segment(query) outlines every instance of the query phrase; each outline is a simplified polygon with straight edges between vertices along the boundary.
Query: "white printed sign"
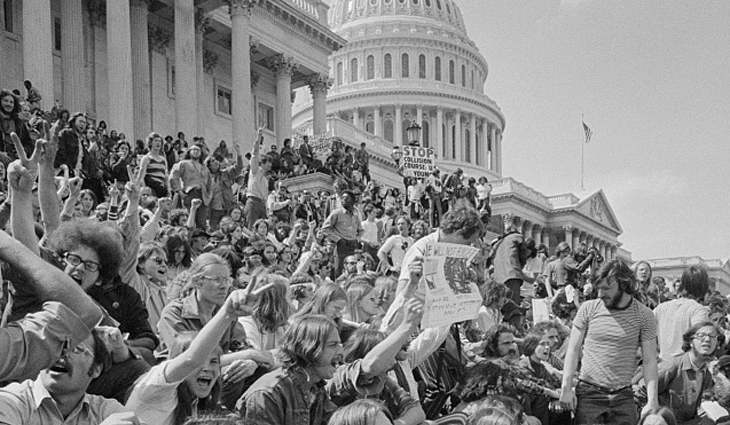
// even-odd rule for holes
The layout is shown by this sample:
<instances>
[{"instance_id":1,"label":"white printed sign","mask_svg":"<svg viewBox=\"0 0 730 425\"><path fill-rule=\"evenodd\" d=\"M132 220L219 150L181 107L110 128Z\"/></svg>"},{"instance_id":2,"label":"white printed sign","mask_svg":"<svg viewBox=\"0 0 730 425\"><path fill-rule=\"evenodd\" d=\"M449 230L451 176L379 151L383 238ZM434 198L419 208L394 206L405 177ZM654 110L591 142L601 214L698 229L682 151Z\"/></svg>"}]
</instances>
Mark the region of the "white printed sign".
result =
<instances>
[{"instance_id":1,"label":"white printed sign","mask_svg":"<svg viewBox=\"0 0 730 425\"><path fill-rule=\"evenodd\" d=\"M482 298L470 272L470 265L479 250L470 246L455 244L436 243L425 246L423 280L425 284L426 293L423 319L421 324L422 328L427 328L441 326L476 318L482 302Z\"/></svg>"},{"instance_id":2,"label":"white printed sign","mask_svg":"<svg viewBox=\"0 0 730 425\"><path fill-rule=\"evenodd\" d=\"M424 178L428 177L435 166L435 156L434 149L415 146L402 146L401 149L403 156L401 160L401 169L403 176L409 177Z\"/></svg>"}]
</instances>

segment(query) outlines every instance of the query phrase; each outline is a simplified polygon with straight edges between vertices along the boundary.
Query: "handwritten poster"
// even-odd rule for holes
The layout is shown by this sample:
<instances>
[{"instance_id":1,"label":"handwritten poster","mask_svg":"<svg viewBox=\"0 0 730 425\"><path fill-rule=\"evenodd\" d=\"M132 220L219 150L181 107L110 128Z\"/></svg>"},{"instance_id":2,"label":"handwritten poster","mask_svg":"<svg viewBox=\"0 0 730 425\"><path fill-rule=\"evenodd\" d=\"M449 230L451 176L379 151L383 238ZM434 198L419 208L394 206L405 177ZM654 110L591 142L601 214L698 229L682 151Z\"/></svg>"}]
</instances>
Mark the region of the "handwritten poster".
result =
<instances>
[{"instance_id":1,"label":"handwritten poster","mask_svg":"<svg viewBox=\"0 0 730 425\"><path fill-rule=\"evenodd\" d=\"M401 149L403 153L403 157L401 161L401 171L404 176L409 177L426 178L431 175L431 173L435 166L435 156L434 149L414 146L403 146Z\"/></svg>"},{"instance_id":2,"label":"handwritten poster","mask_svg":"<svg viewBox=\"0 0 730 425\"><path fill-rule=\"evenodd\" d=\"M425 298L424 315L421 324L422 328L436 327L466 320L476 319L482 299L470 270L470 265L479 250L470 246L454 244L437 243L426 246L424 254L424 266L423 279L426 291Z\"/></svg>"}]
</instances>

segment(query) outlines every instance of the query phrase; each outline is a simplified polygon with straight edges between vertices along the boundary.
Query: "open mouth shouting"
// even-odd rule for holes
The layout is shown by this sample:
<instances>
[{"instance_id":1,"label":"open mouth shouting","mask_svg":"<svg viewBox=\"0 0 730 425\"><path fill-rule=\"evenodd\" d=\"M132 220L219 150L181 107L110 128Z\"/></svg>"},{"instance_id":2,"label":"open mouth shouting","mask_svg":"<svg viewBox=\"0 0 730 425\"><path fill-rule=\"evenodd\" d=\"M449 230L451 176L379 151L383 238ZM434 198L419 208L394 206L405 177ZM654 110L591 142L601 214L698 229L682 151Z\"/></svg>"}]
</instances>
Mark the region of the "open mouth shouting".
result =
<instances>
[{"instance_id":1,"label":"open mouth shouting","mask_svg":"<svg viewBox=\"0 0 730 425\"><path fill-rule=\"evenodd\" d=\"M63 375L63 374L72 375L73 373L73 366L70 364L65 356L62 356L49 370L52 374Z\"/></svg>"}]
</instances>

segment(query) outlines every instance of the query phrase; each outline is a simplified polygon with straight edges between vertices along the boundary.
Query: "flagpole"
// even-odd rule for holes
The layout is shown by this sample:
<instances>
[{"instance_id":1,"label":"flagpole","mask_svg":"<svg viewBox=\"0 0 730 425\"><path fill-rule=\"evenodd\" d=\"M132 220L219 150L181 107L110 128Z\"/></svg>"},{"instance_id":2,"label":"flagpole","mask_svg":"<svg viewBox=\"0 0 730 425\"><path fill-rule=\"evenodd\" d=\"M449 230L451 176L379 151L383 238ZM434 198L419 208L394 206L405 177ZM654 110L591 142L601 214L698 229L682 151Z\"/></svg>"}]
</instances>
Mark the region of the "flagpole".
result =
<instances>
[{"instance_id":1,"label":"flagpole","mask_svg":"<svg viewBox=\"0 0 730 425\"><path fill-rule=\"evenodd\" d=\"M581 191L585 190L584 187L584 155L585 141L584 139L581 143ZM582 113L582 122L584 122L584 117Z\"/></svg>"}]
</instances>

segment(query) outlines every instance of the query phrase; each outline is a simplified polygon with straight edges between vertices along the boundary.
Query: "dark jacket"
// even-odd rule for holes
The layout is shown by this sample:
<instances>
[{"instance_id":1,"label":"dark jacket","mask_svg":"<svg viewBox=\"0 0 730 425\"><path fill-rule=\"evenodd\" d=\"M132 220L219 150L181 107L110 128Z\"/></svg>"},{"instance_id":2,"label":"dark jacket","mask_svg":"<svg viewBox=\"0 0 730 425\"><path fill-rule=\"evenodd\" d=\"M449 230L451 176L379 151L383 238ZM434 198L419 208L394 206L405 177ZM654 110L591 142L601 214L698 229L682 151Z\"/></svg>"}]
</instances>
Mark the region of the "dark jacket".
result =
<instances>
[{"instance_id":1,"label":"dark jacket","mask_svg":"<svg viewBox=\"0 0 730 425\"><path fill-rule=\"evenodd\" d=\"M78 161L80 140L79 136L71 127L65 127L59 134L59 143L58 150L54 164L54 168L58 168L63 164L67 165L71 176L75 175L75 170Z\"/></svg>"}]
</instances>

